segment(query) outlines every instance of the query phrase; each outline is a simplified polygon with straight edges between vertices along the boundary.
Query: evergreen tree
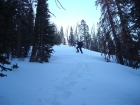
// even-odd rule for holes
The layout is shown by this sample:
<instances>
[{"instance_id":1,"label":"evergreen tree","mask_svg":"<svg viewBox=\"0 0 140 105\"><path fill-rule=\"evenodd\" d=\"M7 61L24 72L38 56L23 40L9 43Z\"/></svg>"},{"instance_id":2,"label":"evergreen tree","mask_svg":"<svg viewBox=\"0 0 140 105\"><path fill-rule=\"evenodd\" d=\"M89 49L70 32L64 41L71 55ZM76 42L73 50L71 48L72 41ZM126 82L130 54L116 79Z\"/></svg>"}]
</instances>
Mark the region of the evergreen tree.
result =
<instances>
[{"instance_id":1,"label":"evergreen tree","mask_svg":"<svg viewBox=\"0 0 140 105\"><path fill-rule=\"evenodd\" d=\"M98 51L98 45L97 36L93 36L92 40L90 41L91 45L91 48L90 49L94 51Z\"/></svg>"},{"instance_id":2,"label":"evergreen tree","mask_svg":"<svg viewBox=\"0 0 140 105\"><path fill-rule=\"evenodd\" d=\"M36 17L35 21L34 36L34 40L33 45L32 54L30 58L30 62L46 62L50 61L48 60L51 56L51 54L53 50L52 46L54 45L54 32L53 28L54 26L50 24L49 18L50 18L49 12L48 5L46 0L38 0L37 6Z\"/></svg>"},{"instance_id":3,"label":"evergreen tree","mask_svg":"<svg viewBox=\"0 0 140 105\"><path fill-rule=\"evenodd\" d=\"M98 0L97 2L96 0L96 5L100 5L102 9L101 8L102 15L100 23L99 23L102 28L103 31L105 35L106 34L110 33L110 36L111 34L114 38L115 48L115 53L118 64L119 63L123 65L124 65L121 46L119 39L117 35L115 26L113 18L114 14L113 15L114 6L111 6L115 3L114 2L113 0L107 1L109 0Z\"/></svg>"},{"instance_id":4,"label":"evergreen tree","mask_svg":"<svg viewBox=\"0 0 140 105\"><path fill-rule=\"evenodd\" d=\"M98 48L97 37L95 33L95 27L93 26L92 26L91 31L90 35L91 33L91 38L90 39L92 40L89 41L90 45L89 44L89 49L94 51L98 51Z\"/></svg>"},{"instance_id":5,"label":"evergreen tree","mask_svg":"<svg viewBox=\"0 0 140 105\"><path fill-rule=\"evenodd\" d=\"M131 12L127 12L129 13L129 17L128 19L130 23L129 22L130 26L130 28L129 26L131 32L133 41L129 48L130 52L131 50L130 54L129 59L134 62L132 62L133 68L139 68L140 60L139 52L140 50L140 1L138 0L123 0L123 2L122 0L123 4L128 4L127 6L129 7Z\"/></svg>"},{"instance_id":6,"label":"evergreen tree","mask_svg":"<svg viewBox=\"0 0 140 105\"><path fill-rule=\"evenodd\" d=\"M69 40L69 44L70 46L74 46L74 42L75 42L74 40L74 36L72 27L71 25L70 31Z\"/></svg>"},{"instance_id":7,"label":"evergreen tree","mask_svg":"<svg viewBox=\"0 0 140 105\"><path fill-rule=\"evenodd\" d=\"M108 44L108 39L107 41L106 36L110 35L110 38L114 37L113 41L115 48L115 52L116 58L118 63L129 66L133 67L137 65L138 68L138 64L140 61L139 53L138 52L140 48L138 42L139 39L138 38L139 29L137 26L139 25L134 23L138 20L139 20L139 17L136 16L140 13L136 12L139 11L139 6L136 6L136 2L135 0L99 0L95 2L101 5L102 11L102 15L100 23L100 26L99 26L103 34L106 43L107 42ZM137 2L138 5L140 3L138 2ZM103 48L107 48L109 47L105 47ZM107 50L103 51L106 52L106 51ZM112 51L114 50L113 48ZM135 10L135 14L134 12ZM136 37L137 35L137 39ZM111 42L112 44L112 41Z\"/></svg>"},{"instance_id":8,"label":"evergreen tree","mask_svg":"<svg viewBox=\"0 0 140 105\"><path fill-rule=\"evenodd\" d=\"M89 32L89 28L85 21L86 20L81 20L81 24L78 26L79 30L80 38L81 41L84 41L84 47L88 49L89 47L89 41L90 37Z\"/></svg>"},{"instance_id":9,"label":"evergreen tree","mask_svg":"<svg viewBox=\"0 0 140 105\"><path fill-rule=\"evenodd\" d=\"M17 24L16 19L17 12L16 8L17 10L16 6L17 8L17 3L16 1L12 1L12 2L9 0L5 1L5 0L2 1L2 0L0 2L0 38L1 36L0 40L1 48L4 52L7 59L11 58L10 57L11 51L12 53L15 48L16 42L16 37L17 39L16 34L17 36L16 29L16 22Z\"/></svg>"},{"instance_id":10,"label":"evergreen tree","mask_svg":"<svg viewBox=\"0 0 140 105\"><path fill-rule=\"evenodd\" d=\"M18 37L17 42L17 56L18 58L22 58L27 57L28 53L28 51L29 51L33 36L32 33L33 35L34 15L32 4L34 3L30 1L32 0L28 1L30 0L20 0L18 3L18 9L17 22L18 20L17 27L18 25L17 30Z\"/></svg>"},{"instance_id":11,"label":"evergreen tree","mask_svg":"<svg viewBox=\"0 0 140 105\"><path fill-rule=\"evenodd\" d=\"M103 36L102 35L102 30L101 32L100 28L97 29L97 35L96 33L97 37L97 47L99 48L97 48L99 52L102 52L102 40L101 40ZM98 24L97 23L97 25L98 25Z\"/></svg>"},{"instance_id":12,"label":"evergreen tree","mask_svg":"<svg viewBox=\"0 0 140 105\"><path fill-rule=\"evenodd\" d=\"M0 68L1 68L0 72L5 71L10 71L13 69L5 67L4 63L5 64L10 64L9 59L10 55L10 51L11 51L13 46L15 42L15 38L16 32L15 28L16 24L15 23L16 21L14 17L15 16L17 12L16 11L17 2L16 1L12 1L12 3L10 0L4 1L6 0L1 0L0 3ZM0 73L0 77L1 77L8 76L2 73Z\"/></svg>"},{"instance_id":13,"label":"evergreen tree","mask_svg":"<svg viewBox=\"0 0 140 105\"><path fill-rule=\"evenodd\" d=\"M61 39L62 39L59 31L58 30L56 25L54 24L53 23L54 27L54 33L55 31L54 36L54 44L56 45L60 45L61 43Z\"/></svg>"},{"instance_id":14,"label":"evergreen tree","mask_svg":"<svg viewBox=\"0 0 140 105\"><path fill-rule=\"evenodd\" d=\"M0 31L2 38L1 36L0 42L2 43L2 47L5 52L6 58L14 58L19 57L17 58L26 57L29 50L31 39L31 27L29 26L33 25L33 10L31 5L33 5L27 0L19 0L21 1L13 0L3 0L3 1L1 0L0 20L1 21L0 24ZM30 12L31 10L32 8L32 13ZM32 23L30 21L31 19ZM33 29L33 26L32 27Z\"/></svg>"},{"instance_id":15,"label":"evergreen tree","mask_svg":"<svg viewBox=\"0 0 140 105\"><path fill-rule=\"evenodd\" d=\"M74 33L75 40L79 40L78 33L78 25L77 23Z\"/></svg>"},{"instance_id":16,"label":"evergreen tree","mask_svg":"<svg viewBox=\"0 0 140 105\"><path fill-rule=\"evenodd\" d=\"M129 12L130 14L130 18L129 16L132 25L131 28L132 31L133 29L133 33L140 33L140 29L139 31L140 25L140 1L138 0L123 0L124 5L125 4L128 4L130 8L131 12Z\"/></svg>"},{"instance_id":17,"label":"evergreen tree","mask_svg":"<svg viewBox=\"0 0 140 105\"><path fill-rule=\"evenodd\" d=\"M65 45L65 40L64 36L63 27L61 26L60 30L61 42L61 43Z\"/></svg>"}]
</instances>

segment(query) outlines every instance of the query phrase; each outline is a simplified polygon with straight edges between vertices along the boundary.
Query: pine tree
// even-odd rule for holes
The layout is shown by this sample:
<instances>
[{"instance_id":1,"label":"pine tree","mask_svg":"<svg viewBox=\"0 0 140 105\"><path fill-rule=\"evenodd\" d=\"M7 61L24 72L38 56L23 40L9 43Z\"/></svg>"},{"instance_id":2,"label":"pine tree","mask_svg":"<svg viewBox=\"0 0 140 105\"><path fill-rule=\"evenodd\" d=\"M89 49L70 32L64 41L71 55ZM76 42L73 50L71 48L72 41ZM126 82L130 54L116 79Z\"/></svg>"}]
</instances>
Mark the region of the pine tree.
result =
<instances>
[{"instance_id":1,"label":"pine tree","mask_svg":"<svg viewBox=\"0 0 140 105\"><path fill-rule=\"evenodd\" d=\"M76 24L76 27L74 32L75 40L79 40L78 33L78 24Z\"/></svg>"},{"instance_id":2,"label":"pine tree","mask_svg":"<svg viewBox=\"0 0 140 105\"><path fill-rule=\"evenodd\" d=\"M5 67L5 64L11 64L11 62L9 62L10 56L17 55L15 54L14 54L16 49L17 41L17 18L16 20L17 12L17 8L18 4L17 0L12 0L14 1L8 0L1 0L0 3L0 64L1 72L4 71L11 71L12 69L13 68L9 68ZM0 74L1 77L6 76L5 74L1 73Z\"/></svg>"},{"instance_id":3,"label":"pine tree","mask_svg":"<svg viewBox=\"0 0 140 105\"><path fill-rule=\"evenodd\" d=\"M113 11L115 10L114 1L112 0L107 1L109 0L97 0L96 3L96 5L100 5L102 9L101 8L102 15L100 23L99 23L102 28L104 34L108 34L108 33L113 36L115 45L115 53L118 64L119 63L123 65L124 65L123 59L121 46L119 38L118 39L116 28L114 22L115 24L114 20L113 15L114 17Z\"/></svg>"},{"instance_id":4,"label":"pine tree","mask_svg":"<svg viewBox=\"0 0 140 105\"><path fill-rule=\"evenodd\" d=\"M80 34L79 32L80 36L80 40L83 41L84 41L84 47L88 49L89 47L89 42L88 42L90 37L89 34L89 28L85 21L86 20L81 20L81 24L78 26L79 30Z\"/></svg>"},{"instance_id":5,"label":"pine tree","mask_svg":"<svg viewBox=\"0 0 140 105\"><path fill-rule=\"evenodd\" d=\"M61 25L60 31L61 43L65 45L65 40L64 36L63 27Z\"/></svg>"},{"instance_id":6,"label":"pine tree","mask_svg":"<svg viewBox=\"0 0 140 105\"><path fill-rule=\"evenodd\" d=\"M34 16L32 4L31 0L30 1L28 0L22 0L18 1L18 9L17 22L18 20L17 27L17 33L18 37L17 42L17 56L18 58L22 58L27 57L30 47L32 40L33 28L34 22L33 24L34 18Z\"/></svg>"},{"instance_id":7,"label":"pine tree","mask_svg":"<svg viewBox=\"0 0 140 105\"><path fill-rule=\"evenodd\" d=\"M69 44L70 46L74 46L74 36L72 27L71 25L70 31L69 40Z\"/></svg>"},{"instance_id":8,"label":"pine tree","mask_svg":"<svg viewBox=\"0 0 140 105\"><path fill-rule=\"evenodd\" d=\"M90 47L88 48L94 51L98 51L98 48L97 37L95 33L95 28L96 27L92 26L91 31L91 33L90 33L92 37L91 36L89 43L90 41L90 46L89 44Z\"/></svg>"},{"instance_id":9,"label":"pine tree","mask_svg":"<svg viewBox=\"0 0 140 105\"><path fill-rule=\"evenodd\" d=\"M55 45L59 45L63 42L61 42L62 40L60 39L62 39L59 31L58 30L57 26L53 23L54 27L54 43Z\"/></svg>"},{"instance_id":10,"label":"pine tree","mask_svg":"<svg viewBox=\"0 0 140 105\"><path fill-rule=\"evenodd\" d=\"M98 45L97 43L98 51L101 52L102 52L102 40L101 40L103 36L102 37L102 32L100 28L100 26L97 30L97 35L96 33L97 37L97 41ZM98 24L97 23L97 25L98 25Z\"/></svg>"},{"instance_id":11,"label":"pine tree","mask_svg":"<svg viewBox=\"0 0 140 105\"><path fill-rule=\"evenodd\" d=\"M133 68L139 68L140 60L140 53L139 55L140 47L140 1L138 0L123 0L124 5L125 4L128 4L128 8L129 7L131 12L129 12L129 16L128 21L129 19L129 24L131 24L130 27L130 29L132 36L133 41L131 45L130 52L131 50L130 54L131 52L129 59L133 61Z\"/></svg>"},{"instance_id":12,"label":"pine tree","mask_svg":"<svg viewBox=\"0 0 140 105\"><path fill-rule=\"evenodd\" d=\"M10 53L13 52L14 47L15 49L16 41L16 37L17 39L16 34L17 36L16 31L16 22L17 24L16 20L17 10L16 12L17 7L16 9L17 5L17 1L15 1L11 2L10 0L4 1L6 0L3 0L3 3L1 0L0 5L1 5L0 8L0 37L1 37L0 39L1 47L3 50L5 54L7 59L11 58L10 57Z\"/></svg>"},{"instance_id":13,"label":"pine tree","mask_svg":"<svg viewBox=\"0 0 140 105\"><path fill-rule=\"evenodd\" d=\"M33 44L32 54L30 58L30 62L46 62L50 61L48 60L51 56L51 54L53 50L52 46L54 45L54 32L53 28L54 26L50 24L49 19L50 17L49 12L48 5L46 0L38 0L37 8L36 13L35 25L34 32L34 40Z\"/></svg>"},{"instance_id":14,"label":"pine tree","mask_svg":"<svg viewBox=\"0 0 140 105\"><path fill-rule=\"evenodd\" d=\"M21 1L13 0L3 0L3 3L1 0L0 15L0 21L3 21L1 22L0 23L0 35L2 36L0 40L1 44L2 42L2 47L4 51L5 49L6 58L10 59L18 57L18 58L25 57L26 57L29 50L29 48L31 40L31 36L30 31L31 33L31 28L30 26L32 25L29 18L34 16L29 16L30 12L28 11L30 11L32 7L28 0L19 0Z\"/></svg>"},{"instance_id":15,"label":"pine tree","mask_svg":"<svg viewBox=\"0 0 140 105\"><path fill-rule=\"evenodd\" d=\"M103 43L104 49L103 51L106 55L106 51L105 48L110 48L112 47L108 47L108 37L110 40L110 45L111 43L114 47L115 45L115 53L117 60L118 63L132 67L138 67L138 65L140 61L139 53L140 45L138 42L139 38L139 26L140 26L138 22L139 20L140 19L138 15L139 15L139 13L138 11L140 10L138 5L140 2L139 2L136 0L99 0L95 2L101 5L102 11L101 9L102 14L100 24L100 32L104 33L103 34L103 39L104 39ZM108 51L113 51L114 49L110 50ZM135 25L136 20L137 22ZM110 52L113 53L114 55L114 52ZM111 39L114 38L113 40ZM136 3L138 4L135 4ZM113 43L115 44L112 44Z\"/></svg>"}]
</instances>

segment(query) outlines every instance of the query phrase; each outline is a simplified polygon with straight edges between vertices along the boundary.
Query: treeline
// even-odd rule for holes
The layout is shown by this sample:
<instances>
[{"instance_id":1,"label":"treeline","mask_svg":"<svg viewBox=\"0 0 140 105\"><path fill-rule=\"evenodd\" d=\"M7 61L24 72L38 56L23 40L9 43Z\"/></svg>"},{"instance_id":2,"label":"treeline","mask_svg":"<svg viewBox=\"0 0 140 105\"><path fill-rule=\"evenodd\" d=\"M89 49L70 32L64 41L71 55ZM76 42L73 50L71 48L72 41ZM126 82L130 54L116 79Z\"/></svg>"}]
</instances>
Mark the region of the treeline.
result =
<instances>
[{"instance_id":1,"label":"treeline","mask_svg":"<svg viewBox=\"0 0 140 105\"><path fill-rule=\"evenodd\" d=\"M84 46L82 46L86 49L92 50L95 51L99 51L99 46L96 45L99 45L96 39L97 39L95 31L95 26L91 27L91 28L90 30L88 25L87 25L85 20L81 20L79 24L78 22L76 26L74 29L71 25L69 33L66 33L68 44L71 46L75 46L76 42L79 41L83 41Z\"/></svg>"},{"instance_id":2,"label":"treeline","mask_svg":"<svg viewBox=\"0 0 140 105\"><path fill-rule=\"evenodd\" d=\"M76 26L75 28L71 27L66 30L66 40L70 46L73 46L76 40L80 40L84 41L84 48L100 52L104 57L107 62L109 62L113 59L118 63L124 65L135 68L136 69L140 67L140 1L138 0L96 0L96 6L100 6L101 8L101 15L100 20L98 24L97 23L98 27L97 33L95 33L95 27L92 27L92 28L89 33L89 28L85 21L81 19L81 23Z\"/></svg>"},{"instance_id":3,"label":"treeline","mask_svg":"<svg viewBox=\"0 0 140 105\"><path fill-rule=\"evenodd\" d=\"M0 0L0 65L1 71L2 71L12 70L12 68L8 68L4 67L4 64L10 64L9 60L13 59L14 58L23 58L21 59L28 57L29 53L31 53L30 60L28 61L33 62L40 62L40 63L44 62L48 62L52 52L53 52L53 45L58 44L62 41L55 41L59 39L55 32L56 26L52 23L49 21L51 12L49 11L48 6L47 0ZM0 73L0 76L5 76L4 74Z\"/></svg>"}]
</instances>

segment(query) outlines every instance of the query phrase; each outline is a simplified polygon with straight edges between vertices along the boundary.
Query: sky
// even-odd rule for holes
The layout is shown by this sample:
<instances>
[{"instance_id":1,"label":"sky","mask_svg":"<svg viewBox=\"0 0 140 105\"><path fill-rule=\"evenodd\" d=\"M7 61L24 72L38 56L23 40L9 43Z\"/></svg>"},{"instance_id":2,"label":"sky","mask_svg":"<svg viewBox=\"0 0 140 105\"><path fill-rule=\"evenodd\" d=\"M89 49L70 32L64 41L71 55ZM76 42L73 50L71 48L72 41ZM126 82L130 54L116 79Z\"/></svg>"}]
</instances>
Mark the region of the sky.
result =
<instances>
[{"instance_id":1,"label":"sky","mask_svg":"<svg viewBox=\"0 0 140 105\"><path fill-rule=\"evenodd\" d=\"M65 9L65 10L60 6L58 2L57 1L58 6L56 5L55 0L48 0L49 8L50 11L54 14L55 14L56 17L55 17L52 15L50 20L55 23L58 27L59 29L62 25L64 29L64 30L71 26L74 27L75 27L77 23L80 23L82 19L84 19L91 30L92 25L93 26L97 27L97 22L99 22L100 14L100 10L98 6L98 9L95 5L95 0L59 0L62 5Z\"/></svg>"},{"instance_id":2,"label":"sky","mask_svg":"<svg viewBox=\"0 0 140 105\"><path fill-rule=\"evenodd\" d=\"M48 63L34 63L29 62L29 57L23 60L15 59L11 61L11 65L17 63L19 67L18 69L13 69L15 70L2 73L7 74L7 77L0 77L0 105L140 105L140 69L136 70L129 67L125 66L115 63L112 58L112 62L106 62L103 58L100 53L83 49L83 54L79 53L76 53L76 49L74 47L70 47L65 45L58 46L54 46L54 52L51 57Z\"/></svg>"}]
</instances>

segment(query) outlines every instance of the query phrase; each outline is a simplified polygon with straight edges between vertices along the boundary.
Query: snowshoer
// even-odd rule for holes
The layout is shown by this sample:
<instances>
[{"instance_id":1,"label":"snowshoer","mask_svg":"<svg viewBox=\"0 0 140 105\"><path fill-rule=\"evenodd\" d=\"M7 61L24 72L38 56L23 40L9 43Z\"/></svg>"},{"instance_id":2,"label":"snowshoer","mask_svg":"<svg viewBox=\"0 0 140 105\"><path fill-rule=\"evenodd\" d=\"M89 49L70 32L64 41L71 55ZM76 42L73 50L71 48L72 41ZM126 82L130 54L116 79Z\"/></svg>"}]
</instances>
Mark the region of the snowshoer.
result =
<instances>
[{"instance_id":1,"label":"snowshoer","mask_svg":"<svg viewBox=\"0 0 140 105\"><path fill-rule=\"evenodd\" d=\"M83 46L83 42L82 41L78 41L77 44L76 50L77 48L77 54L79 51L79 49L82 54L83 54L82 48Z\"/></svg>"}]
</instances>

